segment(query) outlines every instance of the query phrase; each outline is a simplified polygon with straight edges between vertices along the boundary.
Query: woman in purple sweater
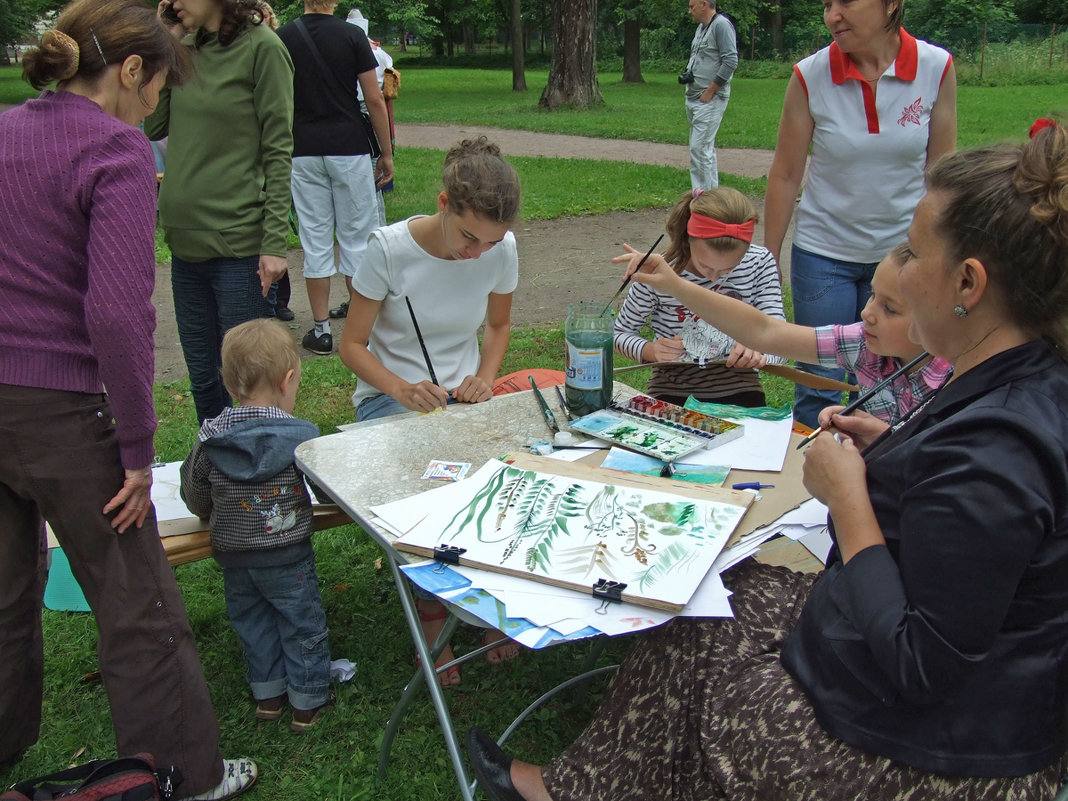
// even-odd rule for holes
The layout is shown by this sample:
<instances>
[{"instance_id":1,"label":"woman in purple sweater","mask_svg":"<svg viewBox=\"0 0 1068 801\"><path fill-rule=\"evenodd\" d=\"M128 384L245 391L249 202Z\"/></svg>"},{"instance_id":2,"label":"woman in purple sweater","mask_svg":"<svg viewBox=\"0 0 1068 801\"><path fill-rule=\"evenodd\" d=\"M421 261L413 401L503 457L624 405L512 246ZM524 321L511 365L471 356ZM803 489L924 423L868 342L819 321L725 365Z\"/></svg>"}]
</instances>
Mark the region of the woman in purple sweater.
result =
<instances>
[{"instance_id":1,"label":"woman in purple sweater","mask_svg":"<svg viewBox=\"0 0 1068 801\"><path fill-rule=\"evenodd\" d=\"M153 404L155 169L149 142L136 127L155 106L162 86L181 81L188 68L187 58L150 9L136 0L76 0L24 60L25 77L38 90L57 80L56 88L0 116L0 314L0 554L0 765L13 761L39 738L43 681L41 613L45 571L43 521L51 525L97 618L99 667L110 704L119 755L150 752L160 767L176 765L184 776L181 792L199 799L228 799L256 780L256 766L248 760L222 760L218 728L181 597L160 542L150 495L155 419Z\"/></svg>"}]
</instances>

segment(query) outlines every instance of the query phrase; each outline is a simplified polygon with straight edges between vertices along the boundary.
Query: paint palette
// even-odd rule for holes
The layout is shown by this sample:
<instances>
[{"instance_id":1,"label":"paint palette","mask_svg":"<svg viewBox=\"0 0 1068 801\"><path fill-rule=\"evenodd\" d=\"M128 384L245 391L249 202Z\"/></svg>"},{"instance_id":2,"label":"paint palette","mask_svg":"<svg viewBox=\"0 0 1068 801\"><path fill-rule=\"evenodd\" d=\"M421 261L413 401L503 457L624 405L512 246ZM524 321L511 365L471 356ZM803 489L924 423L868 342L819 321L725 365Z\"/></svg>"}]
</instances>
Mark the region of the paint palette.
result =
<instances>
[{"instance_id":1,"label":"paint palette","mask_svg":"<svg viewBox=\"0 0 1068 801\"><path fill-rule=\"evenodd\" d=\"M739 424L639 394L622 403L613 402L607 409L592 413L571 422L570 428L667 462L672 462L700 448L713 448L744 435L744 427Z\"/></svg>"}]
</instances>

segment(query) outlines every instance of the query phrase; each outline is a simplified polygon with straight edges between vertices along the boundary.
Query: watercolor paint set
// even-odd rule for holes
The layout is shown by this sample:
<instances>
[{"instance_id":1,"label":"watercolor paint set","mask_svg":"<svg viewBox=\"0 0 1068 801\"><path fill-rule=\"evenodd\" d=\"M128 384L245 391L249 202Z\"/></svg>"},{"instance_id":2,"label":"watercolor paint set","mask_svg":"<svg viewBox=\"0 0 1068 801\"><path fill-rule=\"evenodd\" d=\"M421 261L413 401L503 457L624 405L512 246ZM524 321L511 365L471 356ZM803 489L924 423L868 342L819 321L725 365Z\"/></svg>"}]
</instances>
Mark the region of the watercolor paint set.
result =
<instances>
[{"instance_id":1,"label":"watercolor paint set","mask_svg":"<svg viewBox=\"0 0 1068 801\"><path fill-rule=\"evenodd\" d=\"M672 462L700 448L710 449L740 437L745 433L743 425L639 394L622 403L614 402L606 409L594 412L571 422L570 428L667 462Z\"/></svg>"}]
</instances>

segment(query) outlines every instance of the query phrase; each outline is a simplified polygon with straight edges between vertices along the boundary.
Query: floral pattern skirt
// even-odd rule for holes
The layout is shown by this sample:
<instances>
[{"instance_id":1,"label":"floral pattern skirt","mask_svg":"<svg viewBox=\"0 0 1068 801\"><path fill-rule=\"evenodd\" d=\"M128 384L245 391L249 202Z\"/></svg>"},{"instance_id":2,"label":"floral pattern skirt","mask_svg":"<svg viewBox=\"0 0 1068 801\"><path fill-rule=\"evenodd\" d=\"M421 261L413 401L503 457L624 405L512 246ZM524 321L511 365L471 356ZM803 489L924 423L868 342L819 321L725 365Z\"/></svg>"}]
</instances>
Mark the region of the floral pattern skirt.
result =
<instances>
[{"instance_id":1,"label":"floral pattern skirt","mask_svg":"<svg viewBox=\"0 0 1068 801\"><path fill-rule=\"evenodd\" d=\"M553 801L627 799L689 801L724 799L731 801L927 801L950 798L956 801L1015 801L1052 799L1067 760L1063 759L1041 772L1016 778L958 778L925 773L850 745L825 732L816 720L808 697L782 666L778 655L818 576L748 561L722 577L734 596L734 619L678 618L644 636L622 666L596 715L576 742L541 771Z\"/></svg>"}]
</instances>

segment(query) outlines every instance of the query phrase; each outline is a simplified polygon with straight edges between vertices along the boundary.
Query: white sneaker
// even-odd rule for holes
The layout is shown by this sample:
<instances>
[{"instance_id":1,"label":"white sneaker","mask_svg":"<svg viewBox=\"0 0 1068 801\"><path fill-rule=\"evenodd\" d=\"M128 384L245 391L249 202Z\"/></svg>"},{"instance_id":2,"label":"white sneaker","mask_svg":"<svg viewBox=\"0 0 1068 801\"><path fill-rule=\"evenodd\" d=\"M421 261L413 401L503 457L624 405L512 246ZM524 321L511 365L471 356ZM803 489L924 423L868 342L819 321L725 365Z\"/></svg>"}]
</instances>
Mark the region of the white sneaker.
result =
<instances>
[{"instance_id":1,"label":"white sneaker","mask_svg":"<svg viewBox=\"0 0 1068 801\"><path fill-rule=\"evenodd\" d=\"M223 759L224 774L220 783L210 790L200 794L179 799L179 801L223 801L234 798L249 789L256 781L258 777L258 767L253 760L246 758L238 759Z\"/></svg>"}]
</instances>

